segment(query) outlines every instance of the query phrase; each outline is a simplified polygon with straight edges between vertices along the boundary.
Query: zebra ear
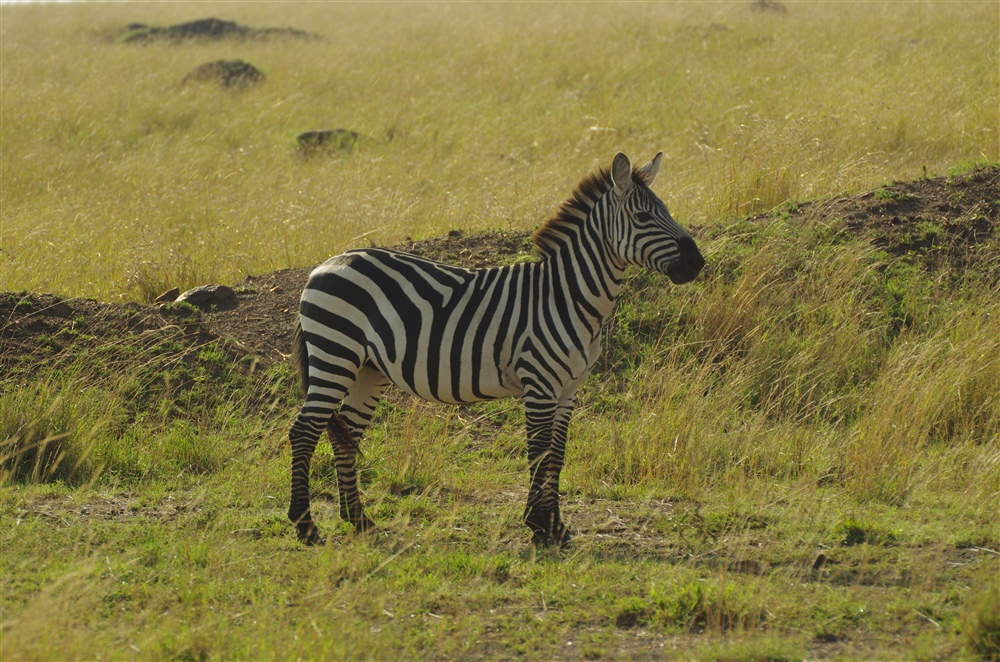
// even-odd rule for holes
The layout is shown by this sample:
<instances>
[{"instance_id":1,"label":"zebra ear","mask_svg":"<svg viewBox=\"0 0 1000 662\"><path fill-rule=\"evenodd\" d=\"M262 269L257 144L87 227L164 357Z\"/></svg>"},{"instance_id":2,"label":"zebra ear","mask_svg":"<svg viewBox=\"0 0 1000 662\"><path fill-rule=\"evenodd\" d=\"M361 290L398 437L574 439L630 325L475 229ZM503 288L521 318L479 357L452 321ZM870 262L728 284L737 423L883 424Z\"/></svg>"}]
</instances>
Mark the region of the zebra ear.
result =
<instances>
[{"instance_id":1,"label":"zebra ear","mask_svg":"<svg viewBox=\"0 0 1000 662\"><path fill-rule=\"evenodd\" d=\"M645 181L648 186L652 184L658 172L662 159L663 153L661 150L651 161L643 166L640 171L645 177Z\"/></svg>"},{"instance_id":2,"label":"zebra ear","mask_svg":"<svg viewBox=\"0 0 1000 662\"><path fill-rule=\"evenodd\" d=\"M623 194L629 191L633 186L631 164L628 157L620 151L616 156L613 162L611 172L612 180L616 189L619 194Z\"/></svg>"}]
</instances>

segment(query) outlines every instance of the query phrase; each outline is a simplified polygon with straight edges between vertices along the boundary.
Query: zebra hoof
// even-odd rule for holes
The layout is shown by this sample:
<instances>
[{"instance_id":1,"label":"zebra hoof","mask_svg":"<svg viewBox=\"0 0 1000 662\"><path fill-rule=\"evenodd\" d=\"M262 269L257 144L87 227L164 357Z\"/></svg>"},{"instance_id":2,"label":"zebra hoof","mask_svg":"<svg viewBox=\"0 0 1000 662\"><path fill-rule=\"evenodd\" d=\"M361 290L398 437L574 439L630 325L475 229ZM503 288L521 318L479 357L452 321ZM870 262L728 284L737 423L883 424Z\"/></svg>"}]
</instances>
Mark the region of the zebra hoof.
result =
<instances>
[{"instance_id":1,"label":"zebra hoof","mask_svg":"<svg viewBox=\"0 0 1000 662\"><path fill-rule=\"evenodd\" d=\"M551 534L539 534L535 533L532 538L532 542L537 549L551 549L555 548L564 549L568 546L568 539L561 539Z\"/></svg>"},{"instance_id":2,"label":"zebra hoof","mask_svg":"<svg viewBox=\"0 0 1000 662\"><path fill-rule=\"evenodd\" d=\"M325 538L320 535L316 526L311 523L305 523L297 525L297 536L299 540L307 546L317 546L325 543Z\"/></svg>"},{"instance_id":3,"label":"zebra hoof","mask_svg":"<svg viewBox=\"0 0 1000 662\"><path fill-rule=\"evenodd\" d=\"M532 542L538 549L557 547L561 549L565 549L569 547L573 536L568 528L560 525L555 532L535 532L532 537Z\"/></svg>"}]
</instances>

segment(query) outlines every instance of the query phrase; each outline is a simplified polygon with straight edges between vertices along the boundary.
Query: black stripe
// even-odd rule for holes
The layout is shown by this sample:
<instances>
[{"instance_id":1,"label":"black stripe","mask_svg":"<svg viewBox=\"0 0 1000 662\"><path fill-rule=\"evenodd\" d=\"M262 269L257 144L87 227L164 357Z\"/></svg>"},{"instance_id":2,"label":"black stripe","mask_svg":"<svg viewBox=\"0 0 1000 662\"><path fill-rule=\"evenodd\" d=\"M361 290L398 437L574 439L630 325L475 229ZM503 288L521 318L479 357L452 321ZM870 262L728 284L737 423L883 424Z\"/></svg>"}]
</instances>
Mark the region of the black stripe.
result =
<instances>
[{"instance_id":1,"label":"black stripe","mask_svg":"<svg viewBox=\"0 0 1000 662\"><path fill-rule=\"evenodd\" d=\"M362 287L341 275L332 273L323 273L311 279L303 296L308 298L308 290L313 289L321 291L330 296L338 298L359 311L366 317L374 332L383 340L390 363L395 360L395 336L389 323L379 310L373 297ZM353 323L305 299L300 303L300 313L304 316L332 329L340 330L353 339L357 339L362 343L366 342L367 334ZM352 266L365 262L358 260Z\"/></svg>"},{"instance_id":2,"label":"black stripe","mask_svg":"<svg viewBox=\"0 0 1000 662\"><path fill-rule=\"evenodd\" d=\"M496 278L490 275L491 270L479 271L475 280L471 285L472 292L462 311L457 323L453 337L444 341L451 342L450 357L451 388L454 401L462 401L461 389L463 364L462 359L463 351L466 341L470 339L471 324L475 316L482 306L488 290L489 283ZM473 392L478 392L478 374L473 374L471 378L471 384ZM478 373L478 363L474 352L471 359L476 373ZM485 317L479 327L486 327L491 320Z\"/></svg>"},{"instance_id":3,"label":"black stripe","mask_svg":"<svg viewBox=\"0 0 1000 662\"><path fill-rule=\"evenodd\" d=\"M405 344L403 348L402 377L404 383L414 390L414 377L419 337L423 322L419 308L410 301L410 297L394 279L377 265L366 260L356 260L351 263L351 268L372 280L392 304L400 319L404 321ZM386 347L386 358L391 364L396 361L394 344L391 349L387 342ZM390 329L384 335L373 323L373 327L381 338L394 338ZM385 323L385 318L376 310L369 318ZM421 281L416 281L415 286Z\"/></svg>"},{"instance_id":4,"label":"black stripe","mask_svg":"<svg viewBox=\"0 0 1000 662\"><path fill-rule=\"evenodd\" d=\"M496 314L506 286L511 279L513 269L507 268L488 271L484 279L483 287L491 294L480 303L483 310L483 320L475 330L472 346L472 353L471 388L474 397L482 399L487 398L481 391L481 366L486 336L496 320ZM504 317L509 317L511 307L509 305L500 319L500 324L497 328L497 336L498 340L505 335ZM495 355L495 362L499 368L499 357Z\"/></svg>"}]
</instances>

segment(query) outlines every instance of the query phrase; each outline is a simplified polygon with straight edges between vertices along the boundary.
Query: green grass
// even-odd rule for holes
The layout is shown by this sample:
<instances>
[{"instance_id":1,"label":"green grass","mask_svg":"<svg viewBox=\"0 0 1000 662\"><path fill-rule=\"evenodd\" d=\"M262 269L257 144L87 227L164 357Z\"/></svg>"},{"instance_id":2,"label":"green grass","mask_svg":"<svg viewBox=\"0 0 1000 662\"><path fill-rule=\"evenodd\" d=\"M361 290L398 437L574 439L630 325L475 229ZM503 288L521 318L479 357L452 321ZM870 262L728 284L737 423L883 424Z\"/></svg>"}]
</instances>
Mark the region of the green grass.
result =
<instances>
[{"instance_id":1,"label":"green grass","mask_svg":"<svg viewBox=\"0 0 1000 662\"><path fill-rule=\"evenodd\" d=\"M172 340L149 344L133 371L101 369L120 358L113 350L80 362L54 360L49 370L0 392L0 421L15 440L51 437L65 453L61 463L27 456L7 475L2 497L4 650L14 657L111 657L194 658L239 657L640 657L671 649L686 657L745 659L967 657L996 655L995 576L1000 569L995 511L1000 480L996 462L1000 419L996 247L979 255L958 277L945 266L929 272L916 254L887 261L863 242L823 231L819 222L775 213L769 220L720 226L702 243L726 252L704 279L683 288L671 288L662 277L634 273L608 337L608 355L583 389L572 429L564 485L565 519L582 534L568 552L535 553L519 520L526 491L522 412L514 400L448 409L393 396L380 405L361 460L361 482L370 513L382 528L375 536L357 536L337 518L336 475L329 446L321 444L314 468L315 511L331 542L311 551L297 544L285 516L289 457L284 435L298 400L287 366L253 375L219 344L186 351ZM163 365L186 365L183 388L162 387ZM995 279L985 291L975 273ZM908 321L893 328L902 307Z\"/></svg>"},{"instance_id":2,"label":"green grass","mask_svg":"<svg viewBox=\"0 0 1000 662\"><path fill-rule=\"evenodd\" d=\"M380 532L360 537L339 521L332 453L323 441L314 464L314 512L330 543L312 550L298 545L286 517L290 458L285 437L299 399L288 366L255 371L223 342L191 347L176 331L122 339L79 356L50 355L42 366L18 365L0 383L0 657L6 659L531 658L615 659L666 656L727 660L997 658L1000 472L1000 256L996 242L979 244L961 269L921 259L939 228L921 225L911 253L894 257L843 231L842 220L794 214L794 202L935 172L960 177L979 161L997 162L996 8L987 4L790 4L786 15L752 13L745 5L454 5L200 6L196 17L182 5L125 6L3 7L2 287L140 300L162 289L315 262L345 247L434 235L451 228L529 228L553 210L576 180L622 147L638 159L666 147L671 164L656 187L682 220L695 224L710 267L696 283L674 288L661 276L632 272L597 369L582 389L570 433L562 512L579 535L567 552L535 552L520 521L527 484L521 407L514 400L447 409L393 395L379 406L360 461L362 491ZM326 35L325 41L128 46L114 39L127 22L166 23L213 14L251 25L301 26ZM241 94L175 85L203 60L239 56L264 69L269 81ZM304 160L292 152L298 131L329 126L357 129L364 137L351 153ZM861 49L850 34L878 35Z\"/></svg>"}]
</instances>

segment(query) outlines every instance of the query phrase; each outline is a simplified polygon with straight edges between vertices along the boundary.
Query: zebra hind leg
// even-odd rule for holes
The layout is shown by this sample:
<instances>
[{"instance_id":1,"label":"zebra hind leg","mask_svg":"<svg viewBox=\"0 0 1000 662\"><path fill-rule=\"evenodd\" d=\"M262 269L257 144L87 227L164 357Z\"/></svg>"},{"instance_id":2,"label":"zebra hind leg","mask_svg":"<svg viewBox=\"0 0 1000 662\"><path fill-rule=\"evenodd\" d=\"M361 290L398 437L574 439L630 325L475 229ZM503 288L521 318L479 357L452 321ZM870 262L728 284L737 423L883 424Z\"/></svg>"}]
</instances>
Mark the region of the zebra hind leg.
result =
<instances>
[{"instance_id":1,"label":"zebra hind leg","mask_svg":"<svg viewBox=\"0 0 1000 662\"><path fill-rule=\"evenodd\" d=\"M316 545L324 542L312 518L309 493L310 464L322 427L326 425L326 417L301 412L289 432L292 460L291 483L291 496L288 517L295 524L298 539L308 545Z\"/></svg>"},{"instance_id":2,"label":"zebra hind leg","mask_svg":"<svg viewBox=\"0 0 1000 662\"><path fill-rule=\"evenodd\" d=\"M338 414L333 416L328 426L328 434L334 450L337 473L340 504L340 513L342 520L352 523L357 531L364 533L375 529L375 524L365 515L359 493L356 466L356 458L359 451L358 444L360 435L352 433L342 417Z\"/></svg>"},{"instance_id":3,"label":"zebra hind leg","mask_svg":"<svg viewBox=\"0 0 1000 662\"><path fill-rule=\"evenodd\" d=\"M341 403L339 414L334 416L328 427L329 436L335 452L341 517L346 521L351 522L359 532L373 530L374 524L364 513L359 493L356 464L361 438L371 421L378 403L390 381L376 368L369 364L360 369Z\"/></svg>"}]
</instances>

